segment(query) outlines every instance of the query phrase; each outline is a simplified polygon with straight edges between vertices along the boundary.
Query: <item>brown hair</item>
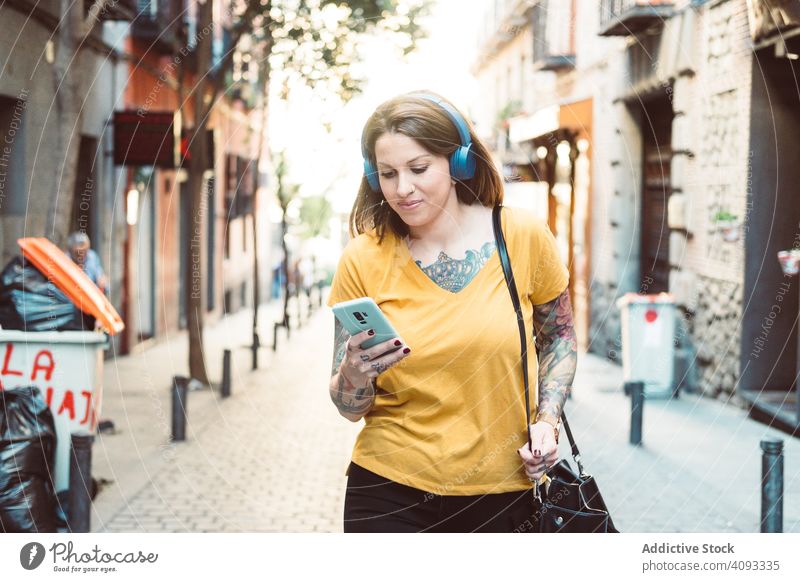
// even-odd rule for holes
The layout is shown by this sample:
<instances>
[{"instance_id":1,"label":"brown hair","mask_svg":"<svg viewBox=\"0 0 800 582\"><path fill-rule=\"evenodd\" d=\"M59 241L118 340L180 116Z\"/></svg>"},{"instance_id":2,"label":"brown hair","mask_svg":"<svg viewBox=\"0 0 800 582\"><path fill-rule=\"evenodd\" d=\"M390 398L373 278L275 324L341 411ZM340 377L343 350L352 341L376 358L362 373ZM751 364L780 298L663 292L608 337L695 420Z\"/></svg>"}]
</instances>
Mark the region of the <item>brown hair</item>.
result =
<instances>
[{"instance_id":1,"label":"brown hair","mask_svg":"<svg viewBox=\"0 0 800 582\"><path fill-rule=\"evenodd\" d=\"M366 122L363 134L363 145L372 164L376 167L375 144L378 138L389 131L411 137L430 153L449 157L462 144L454 123L442 107L415 92L398 96L380 105ZM477 169L473 178L466 180L456 180L456 192L459 201L469 206L477 202L487 207L493 207L503 201L503 183L486 147L477 137L467 118L462 115L468 127ZM353 237L374 228L379 238L379 243L383 241L387 228L400 237L408 235L408 227L384 200L382 192L373 191L364 175L350 215L350 233ZM439 96L425 90L428 95Z\"/></svg>"}]
</instances>

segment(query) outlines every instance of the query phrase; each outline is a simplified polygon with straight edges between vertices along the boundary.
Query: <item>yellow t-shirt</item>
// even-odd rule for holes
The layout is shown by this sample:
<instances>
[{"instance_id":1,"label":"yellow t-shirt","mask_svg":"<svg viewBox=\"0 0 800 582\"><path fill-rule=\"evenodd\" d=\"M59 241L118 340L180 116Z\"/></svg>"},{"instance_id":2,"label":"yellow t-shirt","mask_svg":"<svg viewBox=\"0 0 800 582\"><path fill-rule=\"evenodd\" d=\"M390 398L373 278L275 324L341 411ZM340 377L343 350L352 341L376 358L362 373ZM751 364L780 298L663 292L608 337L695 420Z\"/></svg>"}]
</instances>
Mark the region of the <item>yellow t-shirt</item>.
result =
<instances>
[{"instance_id":1,"label":"yellow t-shirt","mask_svg":"<svg viewBox=\"0 0 800 582\"><path fill-rule=\"evenodd\" d=\"M381 245L373 232L358 235L346 246L335 276L327 305L366 296L373 298L412 351L407 358L378 377L376 401L355 444L351 461L393 481L440 495L471 495L517 491L531 487L516 450L527 441L518 325L496 249L467 286L457 293L446 291L429 278L414 261L404 241L388 231ZM555 241L546 224L527 210L502 208L502 225L526 323L532 409L536 401L537 360L532 340L532 306L551 301L567 288L568 274L558 255Z\"/></svg>"}]
</instances>

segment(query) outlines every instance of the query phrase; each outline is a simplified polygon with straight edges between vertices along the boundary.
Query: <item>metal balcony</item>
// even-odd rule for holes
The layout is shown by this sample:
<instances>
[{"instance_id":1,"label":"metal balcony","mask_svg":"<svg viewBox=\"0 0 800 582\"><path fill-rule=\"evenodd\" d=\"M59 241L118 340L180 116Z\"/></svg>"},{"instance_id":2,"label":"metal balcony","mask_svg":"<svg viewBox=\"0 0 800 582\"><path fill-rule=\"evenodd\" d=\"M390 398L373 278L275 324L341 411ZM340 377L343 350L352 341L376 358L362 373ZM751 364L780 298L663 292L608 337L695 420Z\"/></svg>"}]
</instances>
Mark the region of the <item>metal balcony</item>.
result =
<instances>
[{"instance_id":1,"label":"metal balcony","mask_svg":"<svg viewBox=\"0 0 800 582\"><path fill-rule=\"evenodd\" d=\"M797 35L800 30L800 5L796 2L787 2L780 0L752 0L748 5L748 19L750 23L751 33L753 41L762 45L771 45L777 42L785 42L790 38Z\"/></svg>"},{"instance_id":2,"label":"metal balcony","mask_svg":"<svg viewBox=\"0 0 800 582\"><path fill-rule=\"evenodd\" d=\"M139 8L137 0L117 0L112 2L107 3L98 14L99 20L106 21L124 21L129 22L134 20L138 12ZM90 8L93 2L86 2L85 7Z\"/></svg>"},{"instance_id":3,"label":"metal balcony","mask_svg":"<svg viewBox=\"0 0 800 582\"><path fill-rule=\"evenodd\" d=\"M174 53L179 43L182 20L179 16L180 0L138 0L138 14L131 27L131 35L134 39L150 45L155 52L161 54L170 54Z\"/></svg>"},{"instance_id":4,"label":"metal balcony","mask_svg":"<svg viewBox=\"0 0 800 582\"><path fill-rule=\"evenodd\" d=\"M674 0L601 0L599 35L604 36L627 36L635 34L662 22L674 14Z\"/></svg>"},{"instance_id":5,"label":"metal balcony","mask_svg":"<svg viewBox=\"0 0 800 582\"><path fill-rule=\"evenodd\" d=\"M570 4L565 2L541 0L531 9L531 21L533 33L533 66L536 70L545 71L561 71L574 68L575 64L575 47L574 36L572 32L575 18Z\"/></svg>"}]
</instances>

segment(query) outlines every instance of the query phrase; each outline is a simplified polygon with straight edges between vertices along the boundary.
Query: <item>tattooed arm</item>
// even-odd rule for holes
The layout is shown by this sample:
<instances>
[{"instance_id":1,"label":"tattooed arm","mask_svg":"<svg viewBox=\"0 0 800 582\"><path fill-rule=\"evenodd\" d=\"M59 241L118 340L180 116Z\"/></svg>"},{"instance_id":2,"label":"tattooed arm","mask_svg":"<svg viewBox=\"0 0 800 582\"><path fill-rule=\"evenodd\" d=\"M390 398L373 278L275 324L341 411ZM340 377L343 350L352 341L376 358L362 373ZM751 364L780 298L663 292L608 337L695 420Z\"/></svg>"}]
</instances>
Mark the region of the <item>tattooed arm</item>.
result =
<instances>
[{"instance_id":1,"label":"tattooed arm","mask_svg":"<svg viewBox=\"0 0 800 582\"><path fill-rule=\"evenodd\" d=\"M531 450L527 442L517 451L522 459L526 475L533 481L538 481L558 459L557 436L553 428L558 424L564 404L574 378L577 360L577 343L574 331L568 291L565 290L560 296L545 304L533 306L534 329L536 334L536 346L539 356L539 401L535 422L529 427Z\"/></svg>"},{"instance_id":2,"label":"tattooed arm","mask_svg":"<svg viewBox=\"0 0 800 582\"><path fill-rule=\"evenodd\" d=\"M546 422L554 426L558 424L567 395L572 386L577 364L577 342L574 330L572 312L568 291L566 290L555 299L543 305L534 305L533 314L536 346L539 356L539 404L535 422Z\"/></svg>"},{"instance_id":3,"label":"tattooed arm","mask_svg":"<svg viewBox=\"0 0 800 582\"><path fill-rule=\"evenodd\" d=\"M334 344L334 354L332 368L332 376L329 387L330 397L342 416L355 423L366 415L373 406L375 398L375 390L373 381L369 378L359 381L355 386L341 371L341 365L347 353L348 341L352 336L343 328L339 321L335 319Z\"/></svg>"}]
</instances>

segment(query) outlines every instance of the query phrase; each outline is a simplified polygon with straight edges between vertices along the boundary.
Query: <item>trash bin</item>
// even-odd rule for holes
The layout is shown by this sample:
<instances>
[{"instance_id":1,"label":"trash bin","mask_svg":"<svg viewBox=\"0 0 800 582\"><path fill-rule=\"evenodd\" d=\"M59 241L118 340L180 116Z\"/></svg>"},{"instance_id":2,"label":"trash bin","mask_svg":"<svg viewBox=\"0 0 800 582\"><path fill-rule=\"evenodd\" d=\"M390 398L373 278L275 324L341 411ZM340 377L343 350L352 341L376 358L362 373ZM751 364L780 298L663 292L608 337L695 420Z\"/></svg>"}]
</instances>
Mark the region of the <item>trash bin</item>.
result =
<instances>
[{"instance_id":1,"label":"trash bin","mask_svg":"<svg viewBox=\"0 0 800 582\"><path fill-rule=\"evenodd\" d=\"M648 295L627 293L616 302L621 311L623 376L625 382L643 381L645 397L672 397L674 384L674 361L675 313L676 308L673 296L667 293Z\"/></svg>"},{"instance_id":2,"label":"trash bin","mask_svg":"<svg viewBox=\"0 0 800 582\"><path fill-rule=\"evenodd\" d=\"M37 386L54 416L57 440L55 462L55 485L57 493L69 488L69 475L71 432L78 430L95 431L102 398L102 383L103 351L107 345L107 336L100 332L73 331L53 332L27 332L15 330L0 330L0 391L23 386Z\"/></svg>"}]
</instances>

